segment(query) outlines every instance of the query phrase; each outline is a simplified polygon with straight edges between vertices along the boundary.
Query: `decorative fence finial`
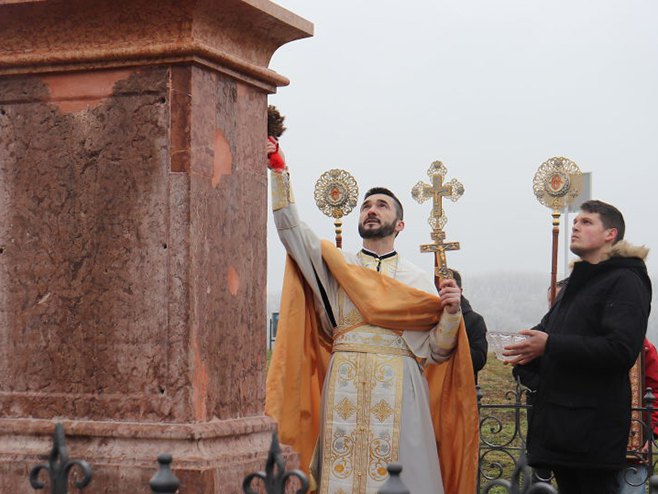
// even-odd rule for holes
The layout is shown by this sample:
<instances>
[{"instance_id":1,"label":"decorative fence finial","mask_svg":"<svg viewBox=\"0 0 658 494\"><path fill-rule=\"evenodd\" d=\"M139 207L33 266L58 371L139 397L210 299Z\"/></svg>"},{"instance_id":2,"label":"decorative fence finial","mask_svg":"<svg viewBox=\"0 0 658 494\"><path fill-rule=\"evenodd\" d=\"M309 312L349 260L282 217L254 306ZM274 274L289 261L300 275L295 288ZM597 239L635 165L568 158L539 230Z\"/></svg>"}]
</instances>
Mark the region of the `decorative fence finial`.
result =
<instances>
[{"instance_id":1,"label":"decorative fence finial","mask_svg":"<svg viewBox=\"0 0 658 494\"><path fill-rule=\"evenodd\" d=\"M409 489L405 485L400 478L400 474L402 470L402 466L397 463L391 463L386 466L389 473L389 477L379 490L377 494L410 494Z\"/></svg>"},{"instance_id":2,"label":"decorative fence finial","mask_svg":"<svg viewBox=\"0 0 658 494\"><path fill-rule=\"evenodd\" d=\"M172 454L160 454L158 457L159 469L150 480L149 484L153 493L174 494L179 489L180 485L179 479L174 475L171 469L172 458Z\"/></svg>"},{"instance_id":3,"label":"decorative fence finial","mask_svg":"<svg viewBox=\"0 0 658 494\"><path fill-rule=\"evenodd\" d=\"M48 464L40 464L34 467L30 472L29 479L31 486L35 489L43 489L45 485L38 477L41 469L49 473L51 494L68 494L68 477L72 468L77 465L83 473L82 478L74 483L77 489L83 489L91 482L92 476L91 468L87 462L83 460L70 460L68 450L65 441L65 436L63 427L61 423L57 423L55 427L53 447L49 456Z\"/></svg>"},{"instance_id":4,"label":"decorative fence finial","mask_svg":"<svg viewBox=\"0 0 658 494\"><path fill-rule=\"evenodd\" d=\"M272 440L266 464L265 472L261 471L249 474L243 479L243 492L246 494L259 494L261 491L251 488L251 483L254 478L262 479L264 485L266 494L284 494L286 491L286 485L291 477L297 477L301 486L294 494L304 494L308 491L309 483L305 474L300 470L296 469L288 471L285 470L285 461L282 456L277 434L276 429L272 434ZM275 472L275 466L278 471Z\"/></svg>"}]
</instances>

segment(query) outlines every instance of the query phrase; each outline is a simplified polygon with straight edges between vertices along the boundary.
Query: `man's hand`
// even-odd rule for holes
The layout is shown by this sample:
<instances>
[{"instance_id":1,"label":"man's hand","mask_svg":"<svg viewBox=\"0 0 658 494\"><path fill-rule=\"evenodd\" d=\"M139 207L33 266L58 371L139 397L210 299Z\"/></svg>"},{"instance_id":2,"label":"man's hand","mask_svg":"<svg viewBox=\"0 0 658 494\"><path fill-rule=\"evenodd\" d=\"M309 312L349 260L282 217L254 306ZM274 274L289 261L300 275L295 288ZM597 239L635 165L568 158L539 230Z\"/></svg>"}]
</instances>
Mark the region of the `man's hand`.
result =
<instances>
[{"instance_id":1,"label":"man's hand","mask_svg":"<svg viewBox=\"0 0 658 494\"><path fill-rule=\"evenodd\" d=\"M512 344L504 347L503 357L511 357L505 363L515 365L519 364L523 365L528 363L544 354L548 337L548 334L542 331L525 329L519 331L519 334L528 336L525 340L521 342Z\"/></svg>"},{"instance_id":2,"label":"man's hand","mask_svg":"<svg viewBox=\"0 0 658 494\"><path fill-rule=\"evenodd\" d=\"M442 279L439 285L439 294L442 303L442 307L450 314L455 314L460 310L461 296L461 290L457 285L454 279Z\"/></svg>"},{"instance_id":3,"label":"man's hand","mask_svg":"<svg viewBox=\"0 0 658 494\"><path fill-rule=\"evenodd\" d=\"M279 172L284 170L286 166L285 163L285 158L282 150L280 149L278 141L273 137L267 137L267 143L266 148L268 160L268 168Z\"/></svg>"}]
</instances>

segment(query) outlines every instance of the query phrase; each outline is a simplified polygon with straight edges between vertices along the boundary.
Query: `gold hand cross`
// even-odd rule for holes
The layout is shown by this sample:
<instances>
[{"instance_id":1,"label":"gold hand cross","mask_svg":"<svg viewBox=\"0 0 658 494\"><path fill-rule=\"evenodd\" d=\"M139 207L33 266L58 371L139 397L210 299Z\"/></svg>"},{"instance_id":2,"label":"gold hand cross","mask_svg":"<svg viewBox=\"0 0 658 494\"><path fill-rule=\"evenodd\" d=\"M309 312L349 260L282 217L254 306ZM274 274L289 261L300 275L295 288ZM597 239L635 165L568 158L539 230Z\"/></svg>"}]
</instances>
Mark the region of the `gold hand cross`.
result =
<instances>
[{"instance_id":1,"label":"gold hand cross","mask_svg":"<svg viewBox=\"0 0 658 494\"><path fill-rule=\"evenodd\" d=\"M443 180L448 171L441 161L435 161L430 166L427 173L433 185L420 181L412 188L412 197L421 204L432 197L433 207L428 222L432 228L431 236L433 243L420 246L421 252L435 252L435 276L443 279L452 277L448 270L445 252L451 250L460 250L459 242L445 242L445 233L443 229L447 222L447 218L443 209L442 200L445 197L455 202L464 194L464 187L458 180L454 179L444 184Z\"/></svg>"}]
</instances>

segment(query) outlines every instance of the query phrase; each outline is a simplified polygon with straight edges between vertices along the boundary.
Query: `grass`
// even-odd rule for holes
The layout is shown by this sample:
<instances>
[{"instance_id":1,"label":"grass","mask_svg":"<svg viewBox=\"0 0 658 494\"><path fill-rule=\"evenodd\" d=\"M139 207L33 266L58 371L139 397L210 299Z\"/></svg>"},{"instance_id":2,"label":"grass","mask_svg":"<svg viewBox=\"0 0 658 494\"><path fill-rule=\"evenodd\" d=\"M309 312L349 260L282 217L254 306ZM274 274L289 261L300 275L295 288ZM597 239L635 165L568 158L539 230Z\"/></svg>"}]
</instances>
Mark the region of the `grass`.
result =
<instances>
[{"instance_id":1,"label":"grass","mask_svg":"<svg viewBox=\"0 0 658 494\"><path fill-rule=\"evenodd\" d=\"M507 365L495 358L493 354L489 354L487 363L480 373L478 377L481 395L481 405L497 405L512 406L516 403L517 399L514 392L516 389L516 383L512 373L512 366ZM513 424L517 411L511 408L507 409L503 408L496 411L496 417L499 417L506 424ZM523 405L525 402L525 396L518 398Z\"/></svg>"},{"instance_id":2,"label":"grass","mask_svg":"<svg viewBox=\"0 0 658 494\"><path fill-rule=\"evenodd\" d=\"M485 398L488 403L501 403L504 398L505 391L513 390L515 386L515 381L512 375L512 366L506 365L501 361L495 358L494 354L490 352L486 365L480 372L478 378L481 389L485 391Z\"/></svg>"}]
</instances>

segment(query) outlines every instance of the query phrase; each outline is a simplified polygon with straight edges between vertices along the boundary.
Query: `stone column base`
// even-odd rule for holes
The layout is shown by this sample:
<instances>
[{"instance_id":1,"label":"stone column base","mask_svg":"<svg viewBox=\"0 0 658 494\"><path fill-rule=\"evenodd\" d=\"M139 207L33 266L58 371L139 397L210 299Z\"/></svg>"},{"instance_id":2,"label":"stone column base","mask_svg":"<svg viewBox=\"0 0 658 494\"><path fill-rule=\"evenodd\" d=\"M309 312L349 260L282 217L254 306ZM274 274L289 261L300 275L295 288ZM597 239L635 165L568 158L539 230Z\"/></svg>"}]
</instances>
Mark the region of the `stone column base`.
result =
<instances>
[{"instance_id":1,"label":"stone column base","mask_svg":"<svg viewBox=\"0 0 658 494\"><path fill-rule=\"evenodd\" d=\"M242 480L248 473L264 470L272 436L273 422L265 415L228 420L189 424L109 422L62 420L70 459L88 461L92 470L92 481L82 492L92 494L150 493L149 481L158 469L157 456L162 453L169 453L173 456L172 469L181 482L180 494L237 494L242 492ZM38 464L47 463L49 454L53 446L53 435L56 421L32 419L0 419L0 493L35 494L28 477L30 470ZM298 456L284 446L284 456L287 469L298 468Z\"/></svg>"}]
</instances>

